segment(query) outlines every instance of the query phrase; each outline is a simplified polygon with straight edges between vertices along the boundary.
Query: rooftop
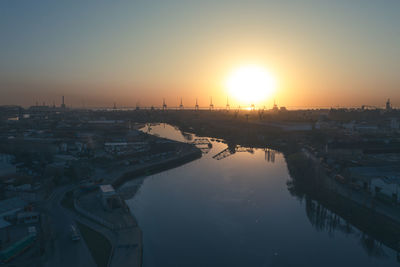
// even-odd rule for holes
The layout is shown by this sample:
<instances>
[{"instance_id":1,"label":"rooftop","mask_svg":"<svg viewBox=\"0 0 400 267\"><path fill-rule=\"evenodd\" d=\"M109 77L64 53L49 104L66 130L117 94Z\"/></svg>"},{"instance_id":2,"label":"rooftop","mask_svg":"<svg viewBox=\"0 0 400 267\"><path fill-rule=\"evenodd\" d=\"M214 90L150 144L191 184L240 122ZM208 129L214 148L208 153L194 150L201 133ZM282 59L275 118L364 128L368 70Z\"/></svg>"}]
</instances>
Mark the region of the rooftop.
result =
<instances>
[{"instance_id":1,"label":"rooftop","mask_svg":"<svg viewBox=\"0 0 400 267\"><path fill-rule=\"evenodd\" d=\"M115 191L112 185L108 184L106 185L100 185L100 189L102 193L108 193L115 192Z\"/></svg>"},{"instance_id":2,"label":"rooftop","mask_svg":"<svg viewBox=\"0 0 400 267\"><path fill-rule=\"evenodd\" d=\"M18 197L14 197L12 198L11 198L0 201L0 214L6 213L6 212L18 209L24 208L27 204L28 203Z\"/></svg>"}]
</instances>

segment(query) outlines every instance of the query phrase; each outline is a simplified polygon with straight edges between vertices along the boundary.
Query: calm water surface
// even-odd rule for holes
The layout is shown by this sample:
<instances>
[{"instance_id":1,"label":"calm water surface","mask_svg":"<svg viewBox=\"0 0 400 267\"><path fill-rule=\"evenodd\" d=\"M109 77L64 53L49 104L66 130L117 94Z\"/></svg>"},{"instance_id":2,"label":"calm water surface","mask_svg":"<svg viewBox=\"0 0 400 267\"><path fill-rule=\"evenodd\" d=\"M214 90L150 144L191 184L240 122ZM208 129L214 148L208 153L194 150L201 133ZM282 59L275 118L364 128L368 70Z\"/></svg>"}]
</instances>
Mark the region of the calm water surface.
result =
<instances>
[{"instance_id":1,"label":"calm water surface","mask_svg":"<svg viewBox=\"0 0 400 267\"><path fill-rule=\"evenodd\" d=\"M356 228L326 209L327 217L336 219L335 227L313 223L312 215L306 212L305 201L295 197L289 193L287 182L291 179L283 155L276 151L274 161L268 161L268 156L264 150L260 149L250 152L238 152L221 160L216 160L211 157L228 147L223 142L212 142L213 148L199 159L177 168L147 177L143 182L137 194L127 202L136 217L143 232L143 263L144 267L157 266L398 266L395 251L369 239ZM151 126L151 133L179 141L187 141L188 136L184 137L181 132L168 125ZM374 247L369 246L372 241Z\"/></svg>"}]
</instances>

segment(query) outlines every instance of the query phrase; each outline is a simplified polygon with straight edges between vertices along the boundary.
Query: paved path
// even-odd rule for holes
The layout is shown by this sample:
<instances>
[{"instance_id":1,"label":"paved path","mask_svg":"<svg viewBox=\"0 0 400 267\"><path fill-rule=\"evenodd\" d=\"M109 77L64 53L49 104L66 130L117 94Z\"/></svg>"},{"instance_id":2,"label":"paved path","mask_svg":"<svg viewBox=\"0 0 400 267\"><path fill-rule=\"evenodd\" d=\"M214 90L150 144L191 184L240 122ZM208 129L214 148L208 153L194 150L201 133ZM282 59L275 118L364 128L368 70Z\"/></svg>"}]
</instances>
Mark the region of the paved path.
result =
<instances>
[{"instance_id":1,"label":"paved path","mask_svg":"<svg viewBox=\"0 0 400 267\"><path fill-rule=\"evenodd\" d=\"M94 261L86 244L83 239L75 242L71 240L70 225L74 223L74 217L71 216L69 211L63 207L62 207L60 203L65 193L73 188L72 184L71 186L66 186L56 189L50 197L47 203L48 214L50 218L53 239L51 240L46 252L49 257L46 258L45 266L74 267L87 267L96 266Z\"/></svg>"},{"instance_id":2,"label":"paved path","mask_svg":"<svg viewBox=\"0 0 400 267\"><path fill-rule=\"evenodd\" d=\"M111 242L112 246L112 256L108 266L115 267L140 267L142 260L142 236L140 228L137 225L133 227L126 228L119 230L113 231L81 215L74 212L70 211L71 215L77 221L86 225L96 231L100 233L104 236Z\"/></svg>"},{"instance_id":3,"label":"paved path","mask_svg":"<svg viewBox=\"0 0 400 267\"><path fill-rule=\"evenodd\" d=\"M142 259L141 250L141 230L137 227L131 227L133 228L124 229L117 232L117 240L111 264L111 267L129 266L134 267L140 267Z\"/></svg>"}]
</instances>

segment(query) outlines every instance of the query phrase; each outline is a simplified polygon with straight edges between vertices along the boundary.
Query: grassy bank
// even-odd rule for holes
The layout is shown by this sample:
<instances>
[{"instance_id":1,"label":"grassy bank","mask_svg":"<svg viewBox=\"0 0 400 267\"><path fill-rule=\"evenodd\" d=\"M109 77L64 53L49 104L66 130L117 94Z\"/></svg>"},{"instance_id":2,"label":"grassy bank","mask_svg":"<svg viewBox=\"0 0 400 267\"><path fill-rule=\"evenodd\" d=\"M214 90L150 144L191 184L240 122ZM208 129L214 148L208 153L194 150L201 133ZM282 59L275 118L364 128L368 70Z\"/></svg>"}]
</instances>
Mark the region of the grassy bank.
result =
<instances>
[{"instance_id":1,"label":"grassy bank","mask_svg":"<svg viewBox=\"0 0 400 267\"><path fill-rule=\"evenodd\" d=\"M86 243L95 262L99 267L106 267L108 263L111 253L112 247L110 243L104 236L88 227L80 223L76 223L82 236Z\"/></svg>"}]
</instances>

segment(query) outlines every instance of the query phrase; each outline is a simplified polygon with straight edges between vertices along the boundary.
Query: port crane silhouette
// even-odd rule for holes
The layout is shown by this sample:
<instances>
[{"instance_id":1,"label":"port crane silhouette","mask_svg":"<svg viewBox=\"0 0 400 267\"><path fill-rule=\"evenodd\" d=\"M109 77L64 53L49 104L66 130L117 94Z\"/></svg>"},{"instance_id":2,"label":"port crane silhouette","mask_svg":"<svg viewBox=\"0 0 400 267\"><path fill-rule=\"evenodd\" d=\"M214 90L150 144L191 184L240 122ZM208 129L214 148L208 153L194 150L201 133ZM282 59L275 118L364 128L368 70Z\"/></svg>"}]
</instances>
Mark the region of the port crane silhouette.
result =
<instances>
[{"instance_id":1,"label":"port crane silhouette","mask_svg":"<svg viewBox=\"0 0 400 267\"><path fill-rule=\"evenodd\" d=\"M203 154L207 154L211 149L212 148L212 144L208 138L195 138L192 143L193 144L201 150Z\"/></svg>"},{"instance_id":2,"label":"port crane silhouette","mask_svg":"<svg viewBox=\"0 0 400 267\"><path fill-rule=\"evenodd\" d=\"M181 96L180 102L179 109L182 110L184 109L182 97Z\"/></svg>"},{"instance_id":3,"label":"port crane silhouette","mask_svg":"<svg viewBox=\"0 0 400 267\"><path fill-rule=\"evenodd\" d=\"M162 110L163 108L164 111L167 110L167 105L165 101L165 97L163 100Z\"/></svg>"},{"instance_id":4,"label":"port crane silhouette","mask_svg":"<svg viewBox=\"0 0 400 267\"><path fill-rule=\"evenodd\" d=\"M210 111L214 110L214 106L212 102L212 97L210 97L210 106L209 107Z\"/></svg>"},{"instance_id":5,"label":"port crane silhouette","mask_svg":"<svg viewBox=\"0 0 400 267\"><path fill-rule=\"evenodd\" d=\"M247 152L253 154L254 154L254 149L252 148L244 147L237 145L230 146L228 145L229 146L212 157L214 158L212 159L221 160L230 156L238 152Z\"/></svg>"},{"instance_id":6,"label":"port crane silhouette","mask_svg":"<svg viewBox=\"0 0 400 267\"><path fill-rule=\"evenodd\" d=\"M228 145L228 147L220 152L213 156L213 159L220 160L224 159L238 152L247 152L251 154L254 154L254 150L253 148L238 146L240 145ZM275 150L269 149L270 148L266 148L264 149L265 153L265 159L266 161L274 163L275 161Z\"/></svg>"}]
</instances>

